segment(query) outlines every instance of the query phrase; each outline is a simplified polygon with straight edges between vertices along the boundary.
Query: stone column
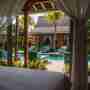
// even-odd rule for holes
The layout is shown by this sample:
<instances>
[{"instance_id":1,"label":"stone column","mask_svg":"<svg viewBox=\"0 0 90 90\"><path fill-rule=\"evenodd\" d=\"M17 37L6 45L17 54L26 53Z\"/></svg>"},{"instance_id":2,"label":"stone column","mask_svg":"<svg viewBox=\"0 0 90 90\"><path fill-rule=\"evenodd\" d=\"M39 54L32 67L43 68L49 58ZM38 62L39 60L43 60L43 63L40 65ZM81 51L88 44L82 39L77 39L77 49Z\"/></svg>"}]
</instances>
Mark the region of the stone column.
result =
<instances>
[{"instance_id":1,"label":"stone column","mask_svg":"<svg viewBox=\"0 0 90 90\"><path fill-rule=\"evenodd\" d=\"M88 67L87 52L87 33L88 31L86 27L86 19L84 18L73 18L74 20L74 26L73 30L74 28L73 37L73 54L72 61L73 59L72 64L72 89L70 90L88 90Z\"/></svg>"}]
</instances>

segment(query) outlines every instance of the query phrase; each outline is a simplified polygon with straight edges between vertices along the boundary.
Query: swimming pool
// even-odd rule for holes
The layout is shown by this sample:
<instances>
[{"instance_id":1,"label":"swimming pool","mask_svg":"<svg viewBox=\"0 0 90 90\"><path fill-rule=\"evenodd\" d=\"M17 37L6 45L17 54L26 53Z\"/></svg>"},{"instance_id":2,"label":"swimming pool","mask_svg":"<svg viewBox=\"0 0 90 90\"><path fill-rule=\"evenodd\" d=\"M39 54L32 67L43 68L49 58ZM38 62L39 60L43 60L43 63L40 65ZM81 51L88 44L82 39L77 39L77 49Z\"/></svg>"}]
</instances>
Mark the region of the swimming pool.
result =
<instances>
[{"instance_id":1,"label":"swimming pool","mask_svg":"<svg viewBox=\"0 0 90 90\"><path fill-rule=\"evenodd\" d=\"M64 56L62 55L49 55L47 59L50 61L64 61Z\"/></svg>"},{"instance_id":2,"label":"swimming pool","mask_svg":"<svg viewBox=\"0 0 90 90\"><path fill-rule=\"evenodd\" d=\"M64 54L59 55L53 54L54 55L50 55L47 53L41 53L41 55L38 51L37 55L39 58L48 60L49 61L64 61L65 59L65 58ZM18 55L22 61L23 59L24 61L24 51L19 52L21 51L19 51ZM90 55L88 53L88 64L90 64ZM61 49L60 48L60 50L61 50Z\"/></svg>"},{"instance_id":3,"label":"swimming pool","mask_svg":"<svg viewBox=\"0 0 90 90\"><path fill-rule=\"evenodd\" d=\"M45 55L43 54L39 56L41 59L45 59L49 61L64 61L65 59L64 55ZM90 55L88 55L88 64L90 64Z\"/></svg>"}]
</instances>

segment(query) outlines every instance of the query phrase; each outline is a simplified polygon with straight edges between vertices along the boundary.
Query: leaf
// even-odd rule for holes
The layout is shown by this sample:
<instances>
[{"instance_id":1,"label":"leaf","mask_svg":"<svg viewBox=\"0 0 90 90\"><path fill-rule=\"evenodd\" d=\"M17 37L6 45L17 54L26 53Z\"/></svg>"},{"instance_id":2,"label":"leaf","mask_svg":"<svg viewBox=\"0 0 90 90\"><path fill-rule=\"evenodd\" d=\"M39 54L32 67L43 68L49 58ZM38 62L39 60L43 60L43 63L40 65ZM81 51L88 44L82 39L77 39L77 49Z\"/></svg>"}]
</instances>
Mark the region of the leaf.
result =
<instances>
[{"instance_id":1,"label":"leaf","mask_svg":"<svg viewBox=\"0 0 90 90\"><path fill-rule=\"evenodd\" d=\"M19 16L19 25L22 30L24 29L24 16ZM28 16L28 26L29 24L35 27L36 26L34 21L31 16Z\"/></svg>"},{"instance_id":2,"label":"leaf","mask_svg":"<svg viewBox=\"0 0 90 90\"><path fill-rule=\"evenodd\" d=\"M49 23L53 23L64 16L64 13L61 11L49 11L47 16L45 16L45 18L48 22Z\"/></svg>"}]
</instances>

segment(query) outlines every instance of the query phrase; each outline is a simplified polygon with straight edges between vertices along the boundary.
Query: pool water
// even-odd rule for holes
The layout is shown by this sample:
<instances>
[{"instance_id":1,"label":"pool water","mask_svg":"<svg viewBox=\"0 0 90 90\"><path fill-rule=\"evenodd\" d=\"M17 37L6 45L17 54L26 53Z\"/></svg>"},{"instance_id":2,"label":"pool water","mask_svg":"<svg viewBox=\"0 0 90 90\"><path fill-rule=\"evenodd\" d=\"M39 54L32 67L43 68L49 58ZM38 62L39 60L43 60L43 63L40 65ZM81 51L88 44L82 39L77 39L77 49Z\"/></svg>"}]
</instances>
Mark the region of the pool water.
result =
<instances>
[{"instance_id":1,"label":"pool water","mask_svg":"<svg viewBox=\"0 0 90 90\"><path fill-rule=\"evenodd\" d=\"M65 60L64 55L46 55L43 54L39 56L42 57L42 59L45 59L49 61L64 61ZM24 52L25 51L21 52L20 53L19 58L20 56L21 60L24 60ZM88 64L90 64L90 55L88 53ZM23 54L21 54L22 52ZM43 58L43 57L44 57L45 58Z\"/></svg>"},{"instance_id":2,"label":"pool water","mask_svg":"<svg viewBox=\"0 0 90 90\"><path fill-rule=\"evenodd\" d=\"M62 55L49 55L47 59L50 61L64 61L64 56Z\"/></svg>"},{"instance_id":3,"label":"pool water","mask_svg":"<svg viewBox=\"0 0 90 90\"><path fill-rule=\"evenodd\" d=\"M65 59L64 60L64 55L46 55L48 56L42 55L46 60L51 61L64 61ZM90 55L88 55L88 64L90 64Z\"/></svg>"}]
</instances>

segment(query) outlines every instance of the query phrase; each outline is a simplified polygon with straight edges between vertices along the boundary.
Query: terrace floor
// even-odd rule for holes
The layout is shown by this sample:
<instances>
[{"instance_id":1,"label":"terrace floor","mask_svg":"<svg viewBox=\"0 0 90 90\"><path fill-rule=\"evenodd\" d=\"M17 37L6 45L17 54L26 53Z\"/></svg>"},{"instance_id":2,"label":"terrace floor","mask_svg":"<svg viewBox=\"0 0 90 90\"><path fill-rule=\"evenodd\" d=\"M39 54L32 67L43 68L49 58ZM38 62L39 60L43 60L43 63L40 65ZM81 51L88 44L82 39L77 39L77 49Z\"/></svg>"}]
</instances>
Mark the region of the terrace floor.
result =
<instances>
[{"instance_id":1,"label":"terrace floor","mask_svg":"<svg viewBox=\"0 0 90 90\"><path fill-rule=\"evenodd\" d=\"M0 90L69 90L71 90L67 88L65 89L64 89L65 85L65 83L69 83L68 80L65 81L65 78L62 73L58 72L50 72L46 71L34 70L26 69L11 67L13 68L9 67L6 67L0 66ZM88 90L90 90L90 76L88 76L88 82L89 82L88 86ZM67 84L69 85L71 84Z\"/></svg>"},{"instance_id":2,"label":"terrace floor","mask_svg":"<svg viewBox=\"0 0 90 90\"><path fill-rule=\"evenodd\" d=\"M19 68L18 70L18 68L4 67L0 67L0 90L64 90L64 75L59 72L60 73L55 72L41 71L37 70L23 69Z\"/></svg>"}]
</instances>

